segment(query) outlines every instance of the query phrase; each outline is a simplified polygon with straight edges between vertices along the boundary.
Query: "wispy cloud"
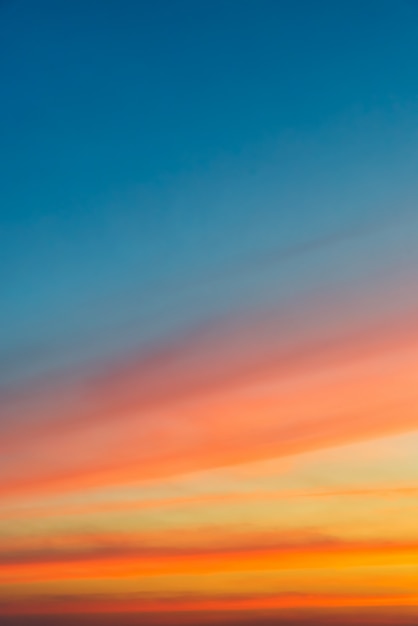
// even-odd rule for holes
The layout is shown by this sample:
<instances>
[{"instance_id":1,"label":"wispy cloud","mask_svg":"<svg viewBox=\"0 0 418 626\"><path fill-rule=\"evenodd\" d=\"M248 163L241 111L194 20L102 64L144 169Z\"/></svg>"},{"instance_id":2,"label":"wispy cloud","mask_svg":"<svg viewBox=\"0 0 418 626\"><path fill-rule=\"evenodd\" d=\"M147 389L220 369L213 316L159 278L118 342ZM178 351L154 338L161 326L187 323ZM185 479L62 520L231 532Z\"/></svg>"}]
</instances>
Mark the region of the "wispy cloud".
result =
<instances>
[{"instance_id":1,"label":"wispy cloud","mask_svg":"<svg viewBox=\"0 0 418 626\"><path fill-rule=\"evenodd\" d=\"M13 456L7 455L2 459L3 474L0 484L1 492L44 485L59 489L61 484L73 488L91 483L132 481L301 452L416 428L418 398L413 374L418 338L412 314L369 326L328 331L289 340L273 315L248 324L211 326L118 364L113 364L77 383L63 384L46 397L46 403L25 404L31 419L5 421L1 445L5 452L15 451ZM18 460L23 453L25 464Z\"/></svg>"}]
</instances>

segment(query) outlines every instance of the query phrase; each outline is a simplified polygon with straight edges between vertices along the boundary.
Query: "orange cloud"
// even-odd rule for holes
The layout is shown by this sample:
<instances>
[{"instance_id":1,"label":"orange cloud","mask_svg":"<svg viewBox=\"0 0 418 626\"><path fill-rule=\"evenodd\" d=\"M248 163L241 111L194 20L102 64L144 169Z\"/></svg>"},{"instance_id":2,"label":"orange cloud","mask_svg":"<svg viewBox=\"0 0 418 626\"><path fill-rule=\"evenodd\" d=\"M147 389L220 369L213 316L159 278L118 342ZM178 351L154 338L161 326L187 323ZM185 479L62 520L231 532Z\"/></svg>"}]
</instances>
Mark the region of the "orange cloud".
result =
<instances>
[{"instance_id":1,"label":"orange cloud","mask_svg":"<svg viewBox=\"0 0 418 626\"><path fill-rule=\"evenodd\" d=\"M140 576L197 575L213 573L286 570L291 569L338 569L356 567L414 565L418 562L418 543L397 541L343 541L338 539L316 537L298 538L297 534L293 537L261 539L257 535L245 537L242 545L236 539L232 544L177 546L172 541L170 545L145 545L141 537L106 536L70 537L66 542L58 541L56 546L30 546L0 551L0 583L5 584L80 579L125 578Z\"/></svg>"},{"instance_id":2,"label":"orange cloud","mask_svg":"<svg viewBox=\"0 0 418 626\"><path fill-rule=\"evenodd\" d=\"M408 316L355 330L330 332L313 339L308 336L282 343L274 340L272 320L267 330L258 324L246 337L242 327L229 333L223 327L212 336L210 332L142 357L139 363L134 360L67 391L53 407L57 414L52 416L50 406L45 418L28 425L9 426L2 439L3 450L8 452L1 462L0 493L39 492L43 490L80 489L93 485L129 483L204 469L288 455L418 428L418 394L414 372L418 365L418 337L414 318Z\"/></svg>"}]
</instances>

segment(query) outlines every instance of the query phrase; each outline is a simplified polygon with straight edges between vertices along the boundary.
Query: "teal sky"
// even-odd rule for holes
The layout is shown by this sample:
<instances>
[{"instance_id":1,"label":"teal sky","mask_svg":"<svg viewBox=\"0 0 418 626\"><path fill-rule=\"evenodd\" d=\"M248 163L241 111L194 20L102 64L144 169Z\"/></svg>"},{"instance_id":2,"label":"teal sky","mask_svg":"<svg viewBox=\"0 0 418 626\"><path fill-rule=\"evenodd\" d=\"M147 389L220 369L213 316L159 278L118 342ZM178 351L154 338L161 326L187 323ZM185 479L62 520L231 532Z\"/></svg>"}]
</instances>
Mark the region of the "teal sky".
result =
<instances>
[{"instance_id":1,"label":"teal sky","mask_svg":"<svg viewBox=\"0 0 418 626\"><path fill-rule=\"evenodd\" d=\"M58 371L94 364L160 344L221 319L235 320L256 310L284 305L295 298L314 293L349 300L351 291L377 289L384 277L398 287L401 273L404 293L412 293L415 262L418 143L418 3L411 1L343 2L212 0L30 2L6 0L0 4L1 227L0 232L0 374L3 390Z\"/></svg>"}]
</instances>

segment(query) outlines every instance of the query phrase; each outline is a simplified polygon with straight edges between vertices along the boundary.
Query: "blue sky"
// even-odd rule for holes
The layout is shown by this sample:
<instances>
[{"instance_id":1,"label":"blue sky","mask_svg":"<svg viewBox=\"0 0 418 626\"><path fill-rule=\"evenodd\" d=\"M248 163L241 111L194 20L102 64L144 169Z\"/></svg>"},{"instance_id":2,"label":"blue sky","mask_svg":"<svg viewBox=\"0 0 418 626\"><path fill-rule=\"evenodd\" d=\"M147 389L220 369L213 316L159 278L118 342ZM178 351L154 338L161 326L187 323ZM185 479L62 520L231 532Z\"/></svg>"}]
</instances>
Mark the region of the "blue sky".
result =
<instances>
[{"instance_id":1,"label":"blue sky","mask_svg":"<svg viewBox=\"0 0 418 626\"><path fill-rule=\"evenodd\" d=\"M6 382L143 345L221 315L239 312L326 284L342 283L400 255L396 234L389 248L374 240L325 244L325 258L310 250L282 265L287 250L335 237L338 242L345 232L413 209L416 198L418 58L416 2L365 2L192 1L35 3L9 0L1 4L0 44L2 64L0 115L2 126L1 174L1 313L0 342L4 349L1 367Z\"/></svg>"}]
</instances>

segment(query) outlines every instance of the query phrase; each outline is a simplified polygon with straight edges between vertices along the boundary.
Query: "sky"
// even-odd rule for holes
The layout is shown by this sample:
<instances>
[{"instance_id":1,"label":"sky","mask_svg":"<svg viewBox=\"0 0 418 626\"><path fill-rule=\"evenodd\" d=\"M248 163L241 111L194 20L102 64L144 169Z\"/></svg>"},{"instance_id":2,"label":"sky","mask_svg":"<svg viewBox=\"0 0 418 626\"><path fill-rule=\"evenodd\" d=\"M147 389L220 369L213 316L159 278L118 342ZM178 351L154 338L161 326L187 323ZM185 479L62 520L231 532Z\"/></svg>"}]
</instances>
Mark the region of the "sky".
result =
<instances>
[{"instance_id":1,"label":"sky","mask_svg":"<svg viewBox=\"0 0 418 626\"><path fill-rule=\"evenodd\" d=\"M418 206L418 4L412 0L317 0L89 0L53 1L1 0L0 5L0 541L0 621L7 626L49 624L111 626L225 626L311 626L315 624L412 625L418 621Z\"/></svg>"}]
</instances>

